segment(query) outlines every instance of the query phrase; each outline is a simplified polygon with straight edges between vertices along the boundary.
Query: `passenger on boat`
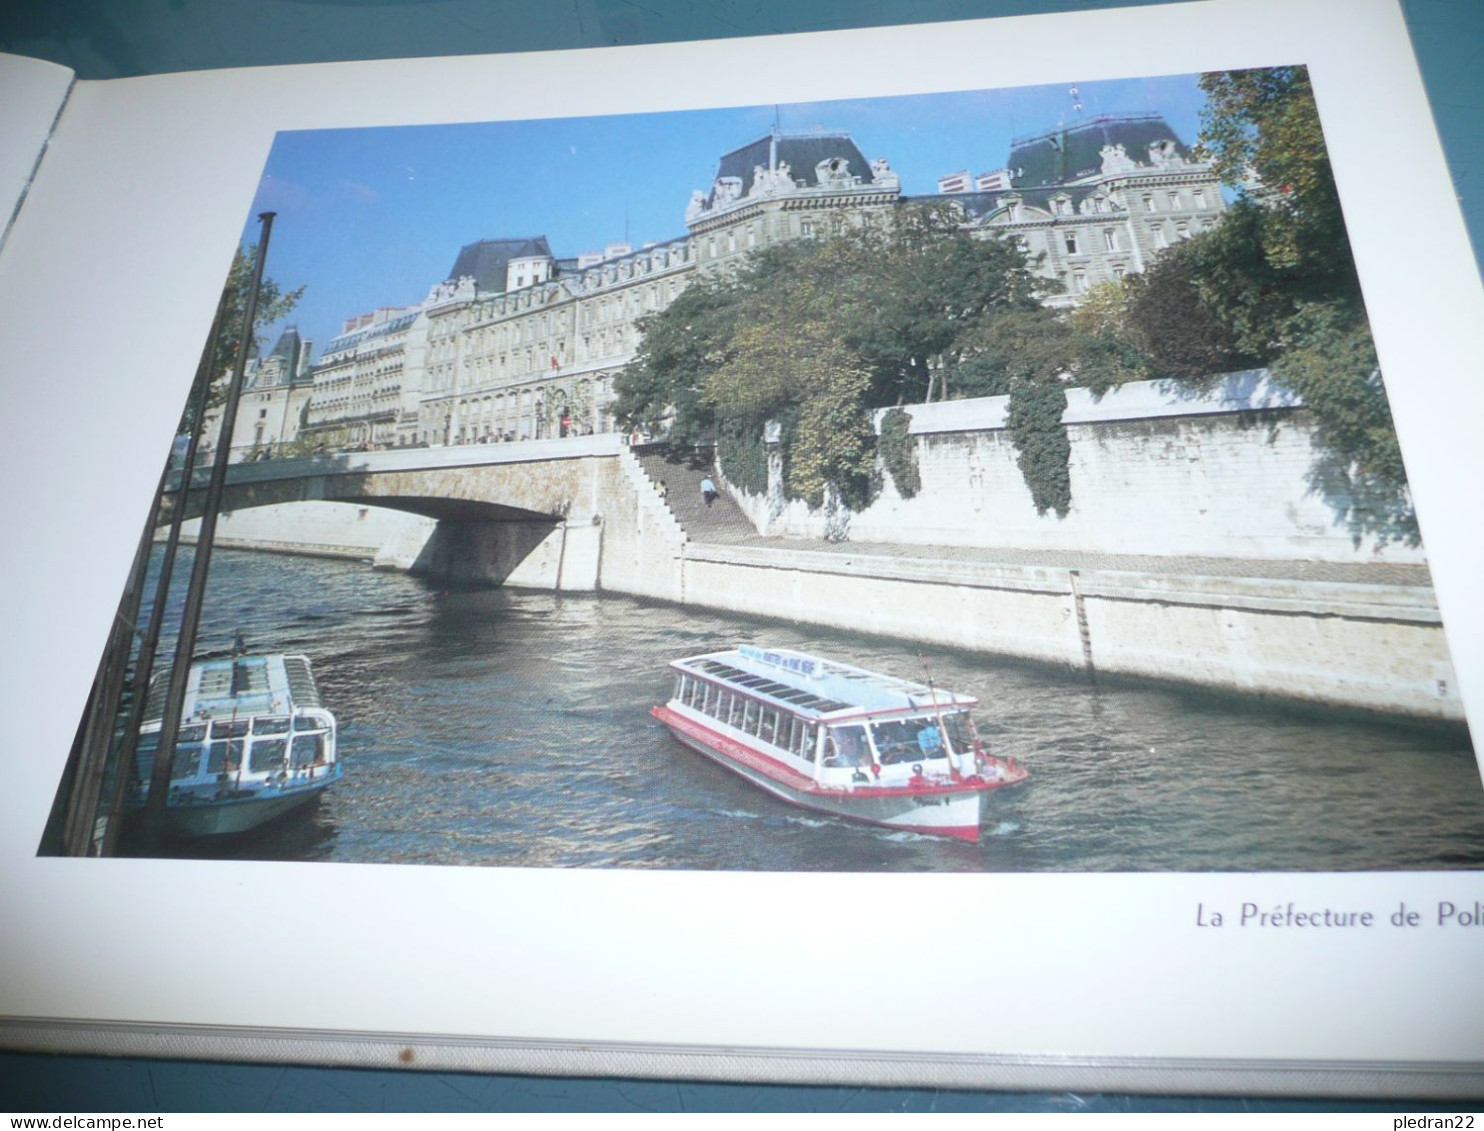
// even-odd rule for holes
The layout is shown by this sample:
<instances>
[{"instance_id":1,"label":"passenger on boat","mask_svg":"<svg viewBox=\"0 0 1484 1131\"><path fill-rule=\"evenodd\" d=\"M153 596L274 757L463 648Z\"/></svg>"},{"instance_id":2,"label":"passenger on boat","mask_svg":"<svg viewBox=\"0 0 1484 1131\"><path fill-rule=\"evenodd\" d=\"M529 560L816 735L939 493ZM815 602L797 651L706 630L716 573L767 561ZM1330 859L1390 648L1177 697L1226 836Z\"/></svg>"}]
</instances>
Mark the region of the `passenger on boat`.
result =
<instances>
[{"instance_id":1,"label":"passenger on boat","mask_svg":"<svg viewBox=\"0 0 1484 1131\"><path fill-rule=\"evenodd\" d=\"M824 765L831 766L857 767L868 764L871 760L865 741L864 730L859 726L835 726L828 729L824 754Z\"/></svg>"}]
</instances>

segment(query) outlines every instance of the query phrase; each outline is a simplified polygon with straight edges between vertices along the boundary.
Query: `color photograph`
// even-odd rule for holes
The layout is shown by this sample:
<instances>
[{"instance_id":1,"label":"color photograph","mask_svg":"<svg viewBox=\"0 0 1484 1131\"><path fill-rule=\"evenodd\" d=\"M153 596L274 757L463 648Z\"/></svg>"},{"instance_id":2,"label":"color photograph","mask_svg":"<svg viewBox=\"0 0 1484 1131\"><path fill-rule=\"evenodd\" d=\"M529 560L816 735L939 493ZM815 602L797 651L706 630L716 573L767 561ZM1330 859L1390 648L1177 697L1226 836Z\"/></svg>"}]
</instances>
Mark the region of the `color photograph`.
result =
<instances>
[{"instance_id":1,"label":"color photograph","mask_svg":"<svg viewBox=\"0 0 1484 1131\"><path fill-rule=\"evenodd\" d=\"M1468 869L1484 865L1484 794L1308 71L1294 66L1110 81L603 117L280 132L229 273L39 854L388 864L821 872L1323 872Z\"/></svg>"}]
</instances>

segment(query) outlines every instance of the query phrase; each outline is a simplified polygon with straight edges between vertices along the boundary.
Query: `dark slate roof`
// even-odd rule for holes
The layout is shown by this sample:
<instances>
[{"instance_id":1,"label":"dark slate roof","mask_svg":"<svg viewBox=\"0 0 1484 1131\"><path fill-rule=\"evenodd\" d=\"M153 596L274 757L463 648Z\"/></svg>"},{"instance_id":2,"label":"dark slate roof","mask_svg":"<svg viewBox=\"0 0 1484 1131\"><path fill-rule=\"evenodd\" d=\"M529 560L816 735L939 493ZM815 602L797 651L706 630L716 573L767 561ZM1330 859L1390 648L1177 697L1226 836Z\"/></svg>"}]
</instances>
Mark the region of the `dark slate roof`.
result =
<instances>
[{"instance_id":1,"label":"dark slate roof","mask_svg":"<svg viewBox=\"0 0 1484 1131\"><path fill-rule=\"evenodd\" d=\"M1101 168L1101 149L1106 145L1123 144L1128 157L1137 162L1147 163L1149 145L1169 139L1174 142L1176 151L1183 158L1188 151L1159 114L1135 115L1104 115L1013 141L1008 163L1015 188L1058 185L1097 173Z\"/></svg>"},{"instance_id":2,"label":"dark slate roof","mask_svg":"<svg viewBox=\"0 0 1484 1131\"><path fill-rule=\"evenodd\" d=\"M287 326L281 334L269 356L281 358L291 370L297 359L303 343L296 326Z\"/></svg>"},{"instance_id":3,"label":"dark slate roof","mask_svg":"<svg viewBox=\"0 0 1484 1131\"><path fill-rule=\"evenodd\" d=\"M838 157L846 160L849 173L865 185L874 181L870 165L849 134L821 134L777 135L776 161L789 165L790 175L795 182L804 181L808 187L818 187L816 168L821 161ZM755 167L770 168L770 151L774 138L769 134L721 157L716 179L731 177L740 179L744 196L751 190ZM715 198L708 198L709 205Z\"/></svg>"},{"instance_id":4,"label":"dark slate roof","mask_svg":"<svg viewBox=\"0 0 1484 1131\"><path fill-rule=\"evenodd\" d=\"M512 259L535 256L552 257L545 235L539 237L484 240L463 246L446 280L455 281L466 276L473 276L478 292L504 292L506 288L507 268Z\"/></svg>"}]
</instances>

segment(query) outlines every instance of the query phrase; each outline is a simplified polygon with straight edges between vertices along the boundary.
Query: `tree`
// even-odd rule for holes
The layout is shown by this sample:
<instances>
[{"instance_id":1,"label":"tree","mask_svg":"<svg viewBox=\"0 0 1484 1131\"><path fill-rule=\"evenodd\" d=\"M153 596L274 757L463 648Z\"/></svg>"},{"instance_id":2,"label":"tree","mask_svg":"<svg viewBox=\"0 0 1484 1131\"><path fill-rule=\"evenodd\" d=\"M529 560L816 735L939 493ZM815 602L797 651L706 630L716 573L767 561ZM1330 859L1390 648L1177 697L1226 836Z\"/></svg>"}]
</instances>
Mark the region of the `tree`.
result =
<instances>
[{"instance_id":1,"label":"tree","mask_svg":"<svg viewBox=\"0 0 1484 1131\"><path fill-rule=\"evenodd\" d=\"M723 276L696 279L661 312L641 318L636 325L641 337L636 356L616 382L615 416L628 427L639 427L657 435L670 423L672 440L693 444L713 437L716 418L699 400L700 378L722 360L738 314L738 286Z\"/></svg>"},{"instance_id":2,"label":"tree","mask_svg":"<svg viewBox=\"0 0 1484 1131\"><path fill-rule=\"evenodd\" d=\"M1262 206L1264 252L1274 268L1332 277L1334 285L1358 292L1346 228L1307 69L1301 66L1207 73L1199 81L1207 97L1198 154L1209 157L1224 183L1243 186Z\"/></svg>"},{"instance_id":3,"label":"tree","mask_svg":"<svg viewBox=\"0 0 1484 1131\"><path fill-rule=\"evenodd\" d=\"M885 219L823 240L800 240L764 249L751 257L734 278L700 279L666 309L640 323L643 340L635 362L618 381L617 415L627 426L644 425L673 417L673 437L687 442L714 434L727 476L751 491L767 478L761 434L768 420L779 423L787 492L817 505L830 498L856 508L868 500L874 477L875 443L872 410L944 395L937 378L977 345L974 332L995 311L1038 309L1036 283L1017 244L967 233L956 204L904 204Z\"/></svg>"},{"instance_id":4,"label":"tree","mask_svg":"<svg viewBox=\"0 0 1484 1131\"><path fill-rule=\"evenodd\" d=\"M842 239L840 266L855 284L839 287L836 312L846 341L871 368L874 400L880 405L941 399L945 392L934 387L935 362L947 370L959 361L966 338L983 318L996 310L1036 308L1042 283L1031 272L1018 242L965 231L962 212L954 202L928 201L907 203L896 211L891 224L865 228Z\"/></svg>"},{"instance_id":5,"label":"tree","mask_svg":"<svg viewBox=\"0 0 1484 1131\"><path fill-rule=\"evenodd\" d=\"M1200 145L1226 183L1240 186L1241 196L1218 226L1165 251L1144 274L1130 279L1122 290L1122 305L1110 300L1100 317L1116 338L1134 347L1152 372L1200 389L1224 372L1267 365L1275 378L1299 394L1314 419L1321 457L1310 479L1358 536L1365 533L1417 543L1417 530L1404 471L1307 72L1301 66L1209 74L1200 81L1209 98Z\"/></svg>"},{"instance_id":6,"label":"tree","mask_svg":"<svg viewBox=\"0 0 1484 1131\"><path fill-rule=\"evenodd\" d=\"M215 322L217 329L215 339L204 351L196 382L206 381L209 385L207 407L217 407L226 399L227 380L234 366L243 330L257 246L235 248L232 262L219 300ZM258 334L263 328L283 319L296 307L305 290L303 286L285 292L278 283L265 275L261 281L253 328L256 348L261 349L264 343ZM183 432L191 431L193 408L197 395L194 388L179 429Z\"/></svg>"}]
</instances>

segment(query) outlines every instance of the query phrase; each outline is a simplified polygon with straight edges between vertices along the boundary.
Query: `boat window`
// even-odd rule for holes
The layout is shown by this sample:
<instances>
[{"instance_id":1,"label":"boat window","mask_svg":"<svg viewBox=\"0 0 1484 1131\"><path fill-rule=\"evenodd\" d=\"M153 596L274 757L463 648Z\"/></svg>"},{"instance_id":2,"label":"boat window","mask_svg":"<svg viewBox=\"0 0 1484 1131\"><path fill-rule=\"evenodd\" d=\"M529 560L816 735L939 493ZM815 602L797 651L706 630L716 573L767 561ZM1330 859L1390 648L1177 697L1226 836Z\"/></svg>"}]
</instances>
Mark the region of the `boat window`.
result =
<instances>
[{"instance_id":1,"label":"boat window","mask_svg":"<svg viewBox=\"0 0 1484 1131\"><path fill-rule=\"evenodd\" d=\"M971 717L968 712L960 712L944 715L943 722L948 734L949 744L954 752L961 752L969 750L973 747L973 734Z\"/></svg>"},{"instance_id":2,"label":"boat window","mask_svg":"<svg viewBox=\"0 0 1484 1131\"><path fill-rule=\"evenodd\" d=\"M725 689L719 689L712 713L715 718L725 722L728 718L732 696L731 692Z\"/></svg>"},{"instance_id":3,"label":"boat window","mask_svg":"<svg viewBox=\"0 0 1484 1131\"><path fill-rule=\"evenodd\" d=\"M252 721L252 733L273 735L287 733L290 727L290 720L285 717L258 717Z\"/></svg>"},{"instance_id":4,"label":"boat window","mask_svg":"<svg viewBox=\"0 0 1484 1131\"><path fill-rule=\"evenodd\" d=\"M293 729L297 732L323 730L328 725L323 718L310 715L296 715L293 719Z\"/></svg>"},{"instance_id":5,"label":"boat window","mask_svg":"<svg viewBox=\"0 0 1484 1131\"><path fill-rule=\"evenodd\" d=\"M229 741L214 741L208 744L207 774L235 773L241 768L244 743L240 740L234 739Z\"/></svg>"},{"instance_id":6,"label":"boat window","mask_svg":"<svg viewBox=\"0 0 1484 1131\"><path fill-rule=\"evenodd\" d=\"M815 724L807 723L802 720L798 720L799 748L801 756L806 760L811 762L815 760L817 745L817 728Z\"/></svg>"},{"instance_id":7,"label":"boat window","mask_svg":"<svg viewBox=\"0 0 1484 1131\"><path fill-rule=\"evenodd\" d=\"M745 703L744 697L734 692L732 694L727 721L732 727L740 727Z\"/></svg>"},{"instance_id":8,"label":"boat window","mask_svg":"<svg viewBox=\"0 0 1484 1131\"><path fill-rule=\"evenodd\" d=\"M683 695L685 684L685 676L677 674L675 678L675 686L673 698L678 701L683 701Z\"/></svg>"},{"instance_id":9,"label":"boat window","mask_svg":"<svg viewBox=\"0 0 1484 1131\"><path fill-rule=\"evenodd\" d=\"M294 735L291 748L291 767L295 770L324 761L324 739L322 734Z\"/></svg>"},{"instance_id":10,"label":"boat window","mask_svg":"<svg viewBox=\"0 0 1484 1131\"><path fill-rule=\"evenodd\" d=\"M865 727L858 725L832 726L828 727L824 755L824 764L828 766L862 766L870 763L871 759L866 741Z\"/></svg>"},{"instance_id":11,"label":"boat window","mask_svg":"<svg viewBox=\"0 0 1484 1131\"><path fill-rule=\"evenodd\" d=\"M764 742L774 743L777 735L778 713L775 709L766 708L762 710L759 728L759 736Z\"/></svg>"},{"instance_id":12,"label":"boat window","mask_svg":"<svg viewBox=\"0 0 1484 1131\"><path fill-rule=\"evenodd\" d=\"M718 693L716 688L708 682L703 684L703 697L701 708L704 713L713 714Z\"/></svg>"},{"instance_id":13,"label":"boat window","mask_svg":"<svg viewBox=\"0 0 1484 1131\"><path fill-rule=\"evenodd\" d=\"M179 744L177 748L172 766L172 780L184 780L198 776L200 764L201 748L200 744Z\"/></svg>"},{"instance_id":14,"label":"boat window","mask_svg":"<svg viewBox=\"0 0 1484 1131\"><path fill-rule=\"evenodd\" d=\"M207 727L203 724L182 725L178 731L178 742L194 742L198 743L205 740Z\"/></svg>"},{"instance_id":15,"label":"boat window","mask_svg":"<svg viewBox=\"0 0 1484 1131\"><path fill-rule=\"evenodd\" d=\"M744 703L744 714L742 727L747 733L755 735L757 731L759 715L759 703L748 698Z\"/></svg>"},{"instance_id":16,"label":"boat window","mask_svg":"<svg viewBox=\"0 0 1484 1131\"><path fill-rule=\"evenodd\" d=\"M250 748L249 769L253 772L272 772L283 768L285 764L287 740L270 738L254 742Z\"/></svg>"},{"instance_id":17,"label":"boat window","mask_svg":"<svg viewBox=\"0 0 1484 1131\"><path fill-rule=\"evenodd\" d=\"M809 756L805 751L805 734L807 727L803 720L793 717L791 721L788 748L799 757L808 758Z\"/></svg>"},{"instance_id":18,"label":"boat window","mask_svg":"<svg viewBox=\"0 0 1484 1131\"><path fill-rule=\"evenodd\" d=\"M899 763L945 757L946 752L941 731L932 717L872 723L871 727L872 737L882 764Z\"/></svg>"},{"instance_id":19,"label":"boat window","mask_svg":"<svg viewBox=\"0 0 1484 1131\"><path fill-rule=\"evenodd\" d=\"M239 720L216 720L211 723L211 734L213 738L236 738L246 735L248 731L248 719Z\"/></svg>"}]
</instances>

